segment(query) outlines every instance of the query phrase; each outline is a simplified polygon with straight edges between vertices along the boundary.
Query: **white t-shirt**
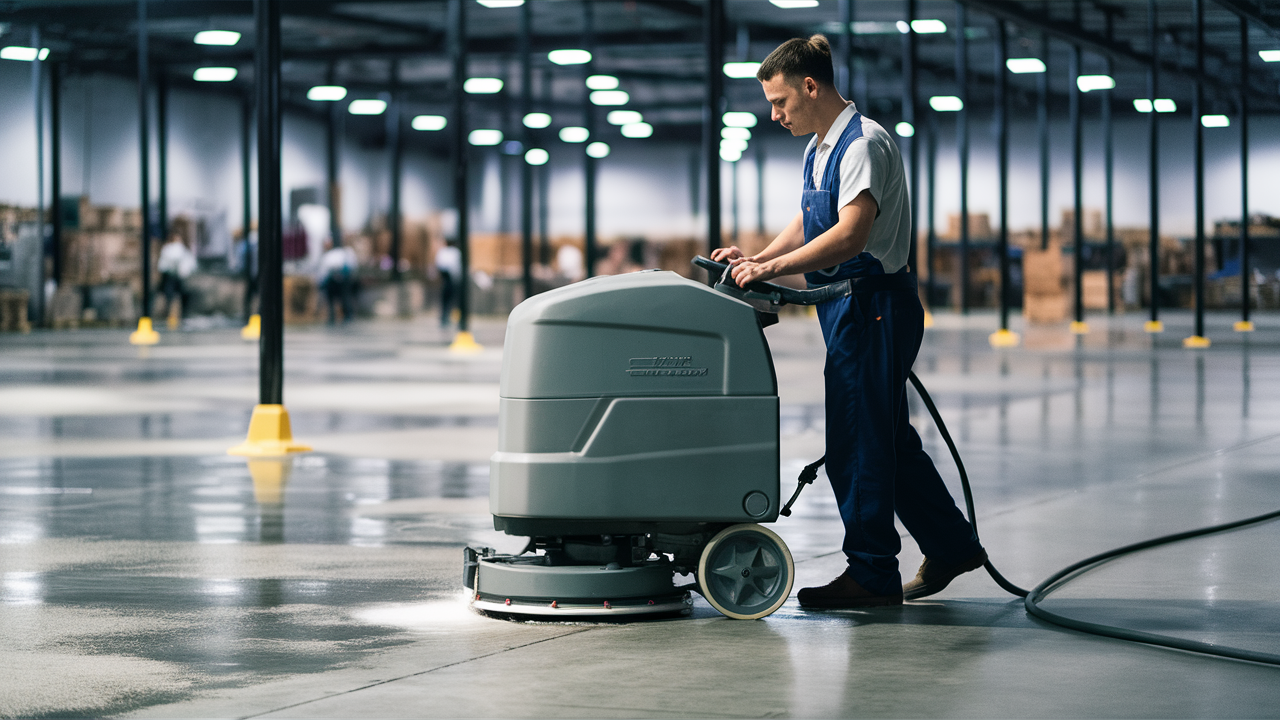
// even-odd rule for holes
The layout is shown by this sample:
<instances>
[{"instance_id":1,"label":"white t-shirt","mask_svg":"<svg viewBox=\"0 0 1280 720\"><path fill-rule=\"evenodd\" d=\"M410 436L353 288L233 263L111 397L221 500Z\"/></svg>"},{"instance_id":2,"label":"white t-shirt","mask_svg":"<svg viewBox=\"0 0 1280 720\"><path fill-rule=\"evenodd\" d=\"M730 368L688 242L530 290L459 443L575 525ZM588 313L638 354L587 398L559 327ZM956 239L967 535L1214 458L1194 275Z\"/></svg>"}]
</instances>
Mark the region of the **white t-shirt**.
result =
<instances>
[{"instance_id":1,"label":"white t-shirt","mask_svg":"<svg viewBox=\"0 0 1280 720\"><path fill-rule=\"evenodd\" d=\"M848 205L864 190L868 190L879 206L865 250L880 261L886 274L893 274L907 264L910 247L910 201L902 159L897 144L881 125L861 115L862 136L852 141L847 148L842 160L839 174L840 186L837 202L837 211ZM856 113L855 105L851 101L821 140L815 135L806 148L805 157L817 146L814 166L814 186L820 189L822 176L834 146Z\"/></svg>"},{"instance_id":2,"label":"white t-shirt","mask_svg":"<svg viewBox=\"0 0 1280 720\"><path fill-rule=\"evenodd\" d=\"M458 247L450 245L444 245L437 250L434 258L436 267L439 272L447 272L455 279L461 276L461 253Z\"/></svg>"}]
</instances>

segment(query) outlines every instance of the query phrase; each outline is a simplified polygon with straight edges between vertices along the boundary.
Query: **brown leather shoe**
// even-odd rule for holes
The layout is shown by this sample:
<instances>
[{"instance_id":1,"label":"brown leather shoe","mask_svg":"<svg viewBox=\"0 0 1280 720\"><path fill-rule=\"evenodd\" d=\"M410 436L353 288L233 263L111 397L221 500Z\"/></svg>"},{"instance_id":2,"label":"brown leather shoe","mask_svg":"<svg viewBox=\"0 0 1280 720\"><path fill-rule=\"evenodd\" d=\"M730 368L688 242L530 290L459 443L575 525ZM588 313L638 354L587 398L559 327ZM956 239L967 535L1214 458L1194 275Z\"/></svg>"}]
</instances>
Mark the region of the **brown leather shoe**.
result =
<instances>
[{"instance_id":1,"label":"brown leather shoe","mask_svg":"<svg viewBox=\"0 0 1280 720\"><path fill-rule=\"evenodd\" d=\"M947 568L940 568L926 557L923 561L915 578L904 585L904 599L911 600L926 597L937 593L944 589L950 582L960 575L977 569L983 566L987 560L987 553L981 549L977 554L960 563Z\"/></svg>"},{"instance_id":2,"label":"brown leather shoe","mask_svg":"<svg viewBox=\"0 0 1280 720\"><path fill-rule=\"evenodd\" d=\"M811 608L842 609L897 605L903 604L903 596L899 594L883 596L873 595L856 582L847 571L825 586L804 588L798 592L797 598L801 606Z\"/></svg>"}]
</instances>

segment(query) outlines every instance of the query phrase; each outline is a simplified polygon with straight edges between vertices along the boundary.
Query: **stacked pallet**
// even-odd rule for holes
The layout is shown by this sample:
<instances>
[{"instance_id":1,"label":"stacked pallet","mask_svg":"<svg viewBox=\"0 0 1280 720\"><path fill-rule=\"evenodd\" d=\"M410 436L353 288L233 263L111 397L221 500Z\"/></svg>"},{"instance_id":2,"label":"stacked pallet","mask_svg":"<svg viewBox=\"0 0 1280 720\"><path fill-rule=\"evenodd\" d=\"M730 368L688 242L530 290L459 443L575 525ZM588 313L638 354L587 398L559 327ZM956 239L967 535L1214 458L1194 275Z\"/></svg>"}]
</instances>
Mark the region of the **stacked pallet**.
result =
<instances>
[{"instance_id":1,"label":"stacked pallet","mask_svg":"<svg viewBox=\"0 0 1280 720\"><path fill-rule=\"evenodd\" d=\"M1051 242L1046 250L1026 249L1023 255L1024 293L1024 315L1030 323L1049 324L1061 322L1067 317L1067 298L1063 257L1060 245Z\"/></svg>"}]
</instances>

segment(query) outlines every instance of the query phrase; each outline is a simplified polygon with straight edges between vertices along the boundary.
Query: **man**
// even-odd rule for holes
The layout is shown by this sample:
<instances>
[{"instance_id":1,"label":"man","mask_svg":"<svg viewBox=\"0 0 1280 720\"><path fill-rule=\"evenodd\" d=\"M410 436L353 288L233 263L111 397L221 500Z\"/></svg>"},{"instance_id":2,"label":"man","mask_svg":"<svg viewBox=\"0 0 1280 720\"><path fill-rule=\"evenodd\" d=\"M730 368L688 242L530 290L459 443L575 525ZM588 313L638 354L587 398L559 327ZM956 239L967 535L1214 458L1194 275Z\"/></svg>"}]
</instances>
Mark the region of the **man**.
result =
<instances>
[{"instance_id":1,"label":"man","mask_svg":"<svg viewBox=\"0 0 1280 720\"><path fill-rule=\"evenodd\" d=\"M437 250L434 259L434 263L441 279L440 318L440 328L447 328L451 325L453 307L458 294L458 285L462 280L462 263L461 252L455 241L449 241Z\"/></svg>"},{"instance_id":2,"label":"man","mask_svg":"<svg viewBox=\"0 0 1280 720\"><path fill-rule=\"evenodd\" d=\"M321 256L317 272L317 280L327 299L329 325L335 325L336 306L341 304L343 324L350 323L354 316L354 297L355 275L358 265L358 261L353 250L347 246L334 247L332 239L325 239L324 244L324 252Z\"/></svg>"},{"instance_id":3,"label":"man","mask_svg":"<svg viewBox=\"0 0 1280 720\"><path fill-rule=\"evenodd\" d=\"M190 297L186 288L186 282L196 269L198 264L194 254L186 247L183 237L177 233L172 233L167 243L163 245L157 261L157 269L161 276L160 286L166 301L165 315L167 315L169 329L177 329L181 320L187 316ZM181 301L180 316L174 304L175 298Z\"/></svg>"},{"instance_id":4,"label":"man","mask_svg":"<svg viewBox=\"0 0 1280 720\"><path fill-rule=\"evenodd\" d=\"M796 136L814 133L805 153L804 189L800 212L765 250L748 258L736 247L716 249L712 259L733 262L732 276L739 285L802 272L811 287L851 279L852 294L816 306L827 349L826 366L827 470L845 527L843 549L849 562L846 571L826 586L802 589L797 596L802 607L849 608L897 604L941 591L957 575L981 567L987 558L970 524L959 511L909 421L904 383L921 345L924 313L915 290L915 276L906 265L911 240L910 215L902 161L895 143L881 126L865 117L836 91L829 44L823 35L787 40L763 62L757 74L772 109L772 118ZM895 511L926 557L916 578L903 587L897 561L901 541L894 524Z\"/></svg>"}]
</instances>

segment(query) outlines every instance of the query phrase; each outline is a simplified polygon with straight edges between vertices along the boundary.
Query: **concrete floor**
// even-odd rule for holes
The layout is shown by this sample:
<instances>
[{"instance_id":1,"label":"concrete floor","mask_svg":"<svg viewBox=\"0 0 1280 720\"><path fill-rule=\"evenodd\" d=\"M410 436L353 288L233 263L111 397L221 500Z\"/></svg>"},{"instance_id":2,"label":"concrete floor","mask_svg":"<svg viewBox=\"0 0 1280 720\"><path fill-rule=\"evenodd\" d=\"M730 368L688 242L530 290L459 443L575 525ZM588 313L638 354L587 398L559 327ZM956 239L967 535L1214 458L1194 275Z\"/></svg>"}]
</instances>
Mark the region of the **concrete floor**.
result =
<instances>
[{"instance_id":1,"label":"concrete floor","mask_svg":"<svg viewBox=\"0 0 1280 720\"><path fill-rule=\"evenodd\" d=\"M446 352L447 337L425 320L288 330L286 396L296 435L317 449L291 462L286 483L252 477L244 460L223 454L242 437L256 394L256 348L228 330L168 334L150 351L131 348L120 330L0 337L0 716L371 717L1280 717L1280 669L1078 634L1033 620L985 576L968 574L936 597L895 609L809 613L790 600L777 614L755 623L727 620L698 597L692 618L613 624L510 623L469 613L460 586L460 548L467 543L518 551L524 540L494 533L487 513L488 457L495 445L502 323L480 320L476 332L486 351L470 358ZM1063 327L1028 331L1020 348L995 352L985 342L995 317L939 315L916 366L956 436L973 481L984 543L1009 579L1028 587L1076 559L1140 539L1280 508L1280 317L1262 316L1252 337L1216 331L1208 351L1183 350L1191 318L1169 312L1163 337L1142 333L1142 317L1092 318L1093 333L1077 341ZM1044 605L1076 617L1274 653L1280 652L1280 522L1117 560L1072 582ZM814 319L790 316L769 331L781 387L784 492L800 466L822 454L821 340ZM797 587L824 583L841 571L840 528L828 487L821 480L776 528L796 558ZM917 426L950 482L956 475L936 430L913 401ZM910 578L921 556L908 540L901 567ZM1211 327L1230 328L1232 316L1211 316Z\"/></svg>"}]
</instances>

